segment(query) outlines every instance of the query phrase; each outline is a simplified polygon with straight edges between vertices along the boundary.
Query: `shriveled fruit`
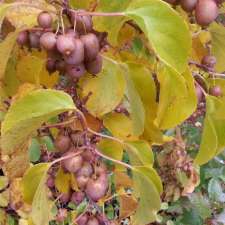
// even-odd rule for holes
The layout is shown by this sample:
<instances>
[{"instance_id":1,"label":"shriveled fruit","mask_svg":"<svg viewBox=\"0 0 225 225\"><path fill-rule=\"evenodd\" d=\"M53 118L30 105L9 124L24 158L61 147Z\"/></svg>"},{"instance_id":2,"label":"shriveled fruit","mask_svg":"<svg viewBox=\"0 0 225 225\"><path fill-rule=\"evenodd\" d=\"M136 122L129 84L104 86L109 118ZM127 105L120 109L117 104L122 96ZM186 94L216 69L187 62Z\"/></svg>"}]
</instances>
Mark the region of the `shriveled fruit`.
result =
<instances>
[{"instance_id":1,"label":"shriveled fruit","mask_svg":"<svg viewBox=\"0 0 225 225\"><path fill-rule=\"evenodd\" d=\"M185 11L190 12L194 10L196 6L198 0L181 0L180 3L181 6Z\"/></svg>"},{"instance_id":2,"label":"shriveled fruit","mask_svg":"<svg viewBox=\"0 0 225 225\"><path fill-rule=\"evenodd\" d=\"M65 55L70 55L75 49L75 45L73 37L72 37L69 35L59 35L57 39L56 46L57 44L57 48L59 52Z\"/></svg>"},{"instance_id":3,"label":"shriveled fruit","mask_svg":"<svg viewBox=\"0 0 225 225\"><path fill-rule=\"evenodd\" d=\"M71 197L70 201L76 204L77 206L79 204L84 200L85 196L84 192L80 191L78 192L74 192Z\"/></svg>"},{"instance_id":4,"label":"shriveled fruit","mask_svg":"<svg viewBox=\"0 0 225 225\"><path fill-rule=\"evenodd\" d=\"M53 50L56 46L56 36L55 34L51 32L46 32L48 33L44 33L40 38L40 43L43 48L47 50Z\"/></svg>"},{"instance_id":5,"label":"shriveled fruit","mask_svg":"<svg viewBox=\"0 0 225 225\"><path fill-rule=\"evenodd\" d=\"M108 181L107 176L106 174L102 174L96 179L89 179L89 180L86 187L85 191L88 197L92 199L93 201L97 201L103 197L104 197L107 192L108 188Z\"/></svg>"},{"instance_id":6,"label":"shriveled fruit","mask_svg":"<svg viewBox=\"0 0 225 225\"><path fill-rule=\"evenodd\" d=\"M28 32L26 31L21 31L18 35L17 39L17 43L22 46L28 44L29 38L28 36Z\"/></svg>"},{"instance_id":7,"label":"shriveled fruit","mask_svg":"<svg viewBox=\"0 0 225 225\"><path fill-rule=\"evenodd\" d=\"M72 11L70 15L71 21L74 24L76 21L76 29L78 32L83 34L91 31L93 26L92 20L91 16L87 15L77 15L73 12ZM80 10L77 12L85 12L85 10Z\"/></svg>"},{"instance_id":8,"label":"shriveled fruit","mask_svg":"<svg viewBox=\"0 0 225 225\"><path fill-rule=\"evenodd\" d=\"M203 26L207 26L208 25L216 19L218 15L218 7L215 1L213 0L198 0L198 2L195 9L195 13L196 21L199 25Z\"/></svg>"},{"instance_id":9,"label":"shriveled fruit","mask_svg":"<svg viewBox=\"0 0 225 225\"><path fill-rule=\"evenodd\" d=\"M98 39L96 35L92 33L91 33L81 36L81 41L82 41L84 45L84 49L85 61L91 61L95 60L95 59L97 56L99 52L99 43Z\"/></svg>"},{"instance_id":10,"label":"shriveled fruit","mask_svg":"<svg viewBox=\"0 0 225 225\"><path fill-rule=\"evenodd\" d=\"M217 61L215 56L209 55L205 56L204 56L202 60L202 64L210 68L214 68L214 66L215 66Z\"/></svg>"},{"instance_id":11,"label":"shriveled fruit","mask_svg":"<svg viewBox=\"0 0 225 225\"><path fill-rule=\"evenodd\" d=\"M93 170L92 165L88 162L84 162L83 166L78 170L77 175L78 176L85 176L89 177L93 174Z\"/></svg>"},{"instance_id":12,"label":"shriveled fruit","mask_svg":"<svg viewBox=\"0 0 225 225\"><path fill-rule=\"evenodd\" d=\"M79 78L83 76L86 72L86 70L83 64L79 64L81 65L67 65L66 70L67 74L73 79Z\"/></svg>"},{"instance_id":13,"label":"shriveled fruit","mask_svg":"<svg viewBox=\"0 0 225 225\"><path fill-rule=\"evenodd\" d=\"M216 85L216 86L211 87L209 90L210 95L212 95L216 97L221 97L223 94L222 90L220 86Z\"/></svg>"},{"instance_id":14,"label":"shriveled fruit","mask_svg":"<svg viewBox=\"0 0 225 225\"><path fill-rule=\"evenodd\" d=\"M91 74L96 75L101 72L103 63L102 56L99 54L98 54L95 60L88 62L85 63L85 65L87 72Z\"/></svg>"},{"instance_id":15,"label":"shriveled fruit","mask_svg":"<svg viewBox=\"0 0 225 225\"><path fill-rule=\"evenodd\" d=\"M54 60L50 58L50 59L47 60L46 64L46 68L47 70L50 74L56 71L56 67L55 60Z\"/></svg>"},{"instance_id":16,"label":"shriveled fruit","mask_svg":"<svg viewBox=\"0 0 225 225\"><path fill-rule=\"evenodd\" d=\"M62 161L63 168L67 170L69 172L74 173L78 171L81 167L83 162L83 158L79 155L75 156L72 156L75 153L73 152L68 152L63 155L65 156L69 156L71 155L71 158L66 159Z\"/></svg>"},{"instance_id":17,"label":"shriveled fruit","mask_svg":"<svg viewBox=\"0 0 225 225\"><path fill-rule=\"evenodd\" d=\"M79 217L79 219L75 222L79 225L86 225L86 224L88 220L88 215L87 214L83 214L83 215Z\"/></svg>"},{"instance_id":18,"label":"shriveled fruit","mask_svg":"<svg viewBox=\"0 0 225 225\"><path fill-rule=\"evenodd\" d=\"M70 55L64 57L66 63L72 65L78 65L82 63L84 59L84 45L80 39L74 39L75 49Z\"/></svg>"},{"instance_id":19,"label":"shriveled fruit","mask_svg":"<svg viewBox=\"0 0 225 225\"><path fill-rule=\"evenodd\" d=\"M99 225L99 221L94 217L93 217L89 219L86 225Z\"/></svg>"},{"instance_id":20,"label":"shriveled fruit","mask_svg":"<svg viewBox=\"0 0 225 225\"><path fill-rule=\"evenodd\" d=\"M40 37L38 33L32 32L30 33L29 34L29 43L31 48L40 48Z\"/></svg>"},{"instance_id":21,"label":"shriveled fruit","mask_svg":"<svg viewBox=\"0 0 225 225\"><path fill-rule=\"evenodd\" d=\"M58 150L63 152L68 150L70 146L70 142L71 142L69 137L65 135L61 134L59 134L56 138L54 143L57 150Z\"/></svg>"},{"instance_id":22,"label":"shriveled fruit","mask_svg":"<svg viewBox=\"0 0 225 225\"><path fill-rule=\"evenodd\" d=\"M46 12L41 12L38 16L37 20L40 27L45 28L50 28L52 24L53 20L53 19L50 13Z\"/></svg>"}]
</instances>

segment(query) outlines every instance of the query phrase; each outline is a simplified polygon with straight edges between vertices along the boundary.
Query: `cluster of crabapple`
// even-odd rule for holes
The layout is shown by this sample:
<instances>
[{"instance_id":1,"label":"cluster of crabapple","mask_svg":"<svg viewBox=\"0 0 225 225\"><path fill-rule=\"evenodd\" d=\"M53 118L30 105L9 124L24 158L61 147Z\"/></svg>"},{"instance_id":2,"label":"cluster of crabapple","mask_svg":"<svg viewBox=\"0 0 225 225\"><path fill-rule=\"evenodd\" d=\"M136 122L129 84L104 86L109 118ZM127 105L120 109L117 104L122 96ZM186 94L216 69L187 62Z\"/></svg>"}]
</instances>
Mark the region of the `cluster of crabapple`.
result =
<instances>
[{"instance_id":1,"label":"cluster of crabapple","mask_svg":"<svg viewBox=\"0 0 225 225\"><path fill-rule=\"evenodd\" d=\"M108 173L107 168L105 164L94 152L87 148L88 149L83 148L85 145L82 133L83 132L77 131L69 134L62 131L57 136L54 143L56 148L62 157L72 156L69 158L64 159L61 163L61 167L65 173L72 174L74 175L79 192L78 190L74 191L72 187L69 193L60 193L53 191L56 189L55 184L55 176L58 169L49 171L49 176L47 180L47 185L52 191L54 198L59 198L60 203L66 207L64 207L59 209L56 219L59 222L63 222L66 218L68 214L68 210L66 206L68 203L72 203L78 206L85 198L92 202L96 202L102 198L107 194L109 186L108 179ZM108 221L105 224L105 219L103 215L99 213L94 215L90 212L86 212L75 220L78 225L97 225L114 224L113 222ZM80 154L76 155L81 149L85 149L80 152Z\"/></svg>"},{"instance_id":2,"label":"cluster of crabapple","mask_svg":"<svg viewBox=\"0 0 225 225\"><path fill-rule=\"evenodd\" d=\"M53 30L53 18L50 13L43 11L38 15L37 20L39 26L32 29L20 32L17 39L17 43L22 46L26 46L30 48L42 49L46 51L48 58L46 64L46 68L50 74L58 70L62 74L66 74L72 79L77 79L84 75L87 72L93 75L98 74L102 68L102 57L100 54L100 49L102 45L101 40L96 34L98 33L93 30L92 16L88 15L80 15L75 11L70 11L67 13L70 23L68 27L61 27L57 30Z\"/></svg>"},{"instance_id":3,"label":"cluster of crabapple","mask_svg":"<svg viewBox=\"0 0 225 225\"><path fill-rule=\"evenodd\" d=\"M217 17L219 12L218 5L224 1L218 0L164 0L167 2L174 5L180 4L183 9L187 12L195 12L195 18L197 23L202 26L206 26L213 22Z\"/></svg>"}]
</instances>

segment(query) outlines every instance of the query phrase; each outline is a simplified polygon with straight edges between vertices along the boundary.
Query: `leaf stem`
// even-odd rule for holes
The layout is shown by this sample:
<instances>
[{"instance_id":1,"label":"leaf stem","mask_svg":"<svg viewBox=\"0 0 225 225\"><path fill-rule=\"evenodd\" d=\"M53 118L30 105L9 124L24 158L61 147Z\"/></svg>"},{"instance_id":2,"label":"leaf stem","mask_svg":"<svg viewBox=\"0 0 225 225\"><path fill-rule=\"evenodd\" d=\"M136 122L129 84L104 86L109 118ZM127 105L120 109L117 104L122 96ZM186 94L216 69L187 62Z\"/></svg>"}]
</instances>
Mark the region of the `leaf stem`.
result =
<instances>
[{"instance_id":1,"label":"leaf stem","mask_svg":"<svg viewBox=\"0 0 225 225\"><path fill-rule=\"evenodd\" d=\"M92 16L97 16L112 17L121 16L125 16L125 13L121 12L84 12L86 11L82 12L76 10L70 9L68 10L74 12L78 15L83 16L87 15Z\"/></svg>"}]
</instances>

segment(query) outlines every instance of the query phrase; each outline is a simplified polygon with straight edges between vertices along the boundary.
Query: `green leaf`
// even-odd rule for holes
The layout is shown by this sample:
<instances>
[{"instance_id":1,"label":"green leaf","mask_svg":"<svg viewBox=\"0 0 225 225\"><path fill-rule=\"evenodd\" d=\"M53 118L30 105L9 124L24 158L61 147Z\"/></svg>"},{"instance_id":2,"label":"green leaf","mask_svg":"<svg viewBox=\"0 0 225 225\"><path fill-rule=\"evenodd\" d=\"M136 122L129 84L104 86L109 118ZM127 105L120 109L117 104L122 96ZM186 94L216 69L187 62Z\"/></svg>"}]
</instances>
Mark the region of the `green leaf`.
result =
<instances>
[{"instance_id":1,"label":"green leaf","mask_svg":"<svg viewBox=\"0 0 225 225\"><path fill-rule=\"evenodd\" d=\"M22 185L23 195L24 201L30 204L33 202L33 199L38 188L40 184L43 177L45 177L50 165L49 163L39 163L27 170L27 171L23 177L22 180Z\"/></svg>"},{"instance_id":2,"label":"green leaf","mask_svg":"<svg viewBox=\"0 0 225 225\"><path fill-rule=\"evenodd\" d=\"M120 30L124 23L128 19L124 17L94 17L93 20L95 29L102 32L107 31L108 33L108 38L109 42L113 45L117 44L118 35ZM130 0L100 0L97 8L96 11L103 12L120 12L125 11L129 4L130 4Z\"/></svg>"},{"instance_id":3,"label":"green leaf","mask_svg":"<svg viewBox=\"0 0 225 225\"><path fill-rule=\"evenodd\" d=\"M48 225L50 220L51 220L51 209L53 208L53 204L49 199L48 194L48 190L46 184L46 171L43 175L37 188L33 199L32 206L32 210L31 214L32 220L33 221L35 225Z\"/></svg>"},{"instance_id":4,"label":"green leaf","mask_svg":"<svg viewBox=\"0 0 225 225\"><path fill-rule=\"evenodd\" d=\"M225 29L223 25L221 24L216 23L212 23L209 29L212 39L212 54L216 57L217 61L216 68L219 72L224 72L225 70L224 57L225 59Z\"/></svg>"},{"instance_id":5,"label":"green leaf","mask_svg":"<svg viewBox=\"0 0 225 225\"><path fill-rule=\"evenodd\" d=\"M141 141L135 141L131 142L127 142L126 150L128 151L132 166L152 166L154 162L154 156L151 147L148 143L149 142Z\"/></svg>"},{"instance_id":6,"label":"green leaf","mask_svg":"<svg viewBox=\"0 0 225 225\"><path fill-rule=\"evenodd\" d=\"M122 160L123 154L123 146L119 143L112 140L106 139L104 139L100 141L97 146L100 151L107 156L117 160Z\"/></svg>"},{"instance_id":7,"label":"green leaf","mask_svg":"<svg viewBox=\"0 0 225 225\"><path fill-rule=\"evenodd\" d=\"M155 143L162 143L163 141L163 136L160 130L156 126L153 122L155 120L157 112L157 108L158 106L156 100L156 90L155 83L152 76L150 72L144 65L132 62L128 62L127 65L129 68L129 74L132 79L136 89L138 92L144 106L145 112L145 125L144 132L143 136L149 141Z\"/></svg>"},{"instance_id":8,"label":"green leaf","mask_svg":"<svg viewBox=\"0 0 225 225\"><path fill-rule=\"evenodd\" d=\"M206 96L206 115L204 121L204 126L203 131L200 148L197 157L196 155L195 163L201 165L208 162L211 159L215 156L219 154L224 150L225 144L225 119L221 112L222 112L225 107L224 102L225 104L225 102L220 99L213 96Z\"/></svg>"},{"instance_id":9,"label":"green leaf","mask_svg":"<svg viewBox=\"0 0 225 225\"><path fill-rule=\"evenodd\" d=\"M40 140L42 144L46 146L47 150L50 151L50 152L55 150L55 148L54 144L52 140L49 136L45 136L40 138L42 139Z\"/></svg>"},{"instance_id":10,"label":"green leaf","mask_svg":"<svg viewBox=\"0 0 225 225\"><path fill-rule=\"evenodd\" d=\"M208 193L211 200L220 202L225 203L225 195L224 191L222 187L222 185L219 180L220 179L214 178L213 178L209 181L208 186Z\"/></svg>"},{"instance_id":11,"label":"green leaf","mask_svg":"<svg viewBox=\"0 0 225 225\"><path fill-rule=\"evenodd\" d=\"M16 100L11 106L8 111L2 124L1 131L2 136L1 141L1 147L3 152L7 154L12 153L15 147L23 143L31 134L34 131L44 122L53 117L63 112L76 109L75 108L72 98L67 94L61 91L52 90L48 89L42 90L36 90L32 91L26 95L21 98ZM23 132L20 131L23 130Z\"/></svg>"},{"instance_id":12,"label":"green leaf","mask_svg":"<svg viewBox=\"0 0 225 225\"><path fill-rule=\"evenodd\" d=\"M191 72L188 70L181 75L177 73L173 70L168 67L164 67L160 73L159 72L158 77L160 84L160 97L157 115L156 121L155 121L158 126L162 129L167 129L172 128L183 122L186 119L196 110L197 104L197 99L195 90L194 81Z\"/></svg>"},{"instance_id":13,"label":"green leaf","mask_svg":"<svg viewBox=\"0 0 225 225\"><path fill-rule=\"evenodd\" d=\"M62 168L60 168L57 173L55 179L55 185L57 189L60 193L68 193L70 189L70 185L71 175L69 173L65 173Z\"/></svg>"},{"instance_id":14,"label":"green leaf","mask_svg":"<svg viewBox=\"0 0 225 225\"><path fill-rule=\"evenodd\" d=\"M16 32L12 32L8 34L6 38L0 43L0 59L1 57L0 66L0 79L1 81L4 77L5 72L8 61L10 57L12 51L15 44L18 32L17 30Z\"/></svg>"},{"instance_id":15,"label":"green leaf","mask_svg":"<svg viewBox=\"0 0 225 225\"><path fill-rule=\"evenodd\" d=\"M145 172L138 170L140 169L136 169L132 171L134 172L133 173L134 189L136 197L139 197L139 203L136 211L132 219L133 219L132 224L137 225L145 225L155 221L157 213L160 209L160 203L161 205L159 192L158 192L156 187L149 176Z\"/></svg>"},{"instance_id":16,"label":"green leaf","mask_svg":"<svg viewBox=\"0 0 225 225\"><path fill-rule=\"evenodd\" d=\"M29 157L31 162L36 162L40 159L41 153L41 149L40 149L41 147L39 141L37 139L33 138L31 144L31 146L29 148Z\"/></svg>"},{"instance_id":17,"label":"green leaf","mask_svg":"<svg viewBox=\"0 0 225 225\"><path fill-rule=\"evenodd\" d=\"M129 70L128 70L125 76L126 82L127 83L126 88L127 86L126 94L128 101L130 105L130 114L133 125L133 134L137 136L139 136L144 132L145 116L145 110L139 94L136 89L134 83L130 77L129 74Z\"/></svg>"},{"instance_id":18,"label":"green leaf","mask_svg":"<svg viewBox=\"0 0 225 225\"><path fill-rule=\"evenodd\" d=\"M183 20L176 11L172 9L169 5L164 2L160 0L138 0L133 1L125 13L129 18L134 20L142 30L145 34L150 42L152 47L159 58L166 64L174 69L180 73L185 71L187 64L188 55L191 49L191 38L190 33L187 26Z\"/></svg>"},{"instance_id":19,"label":"green leaf","mask_svg":"<svg viewBox=\"0 0 225 225\"><path fill-rule=\"evenodd\" d=\"M104 60L102 72L95 77L92 76L86 77L81 81L82 95L84 97L90 95L86 104L87 109L92 115L96 117L100 117L107 113L111 112L121 101L123 97L125 90L125 80L123 75L123 71L118 63L108 58Z\"/></svg>"}]
</instances>

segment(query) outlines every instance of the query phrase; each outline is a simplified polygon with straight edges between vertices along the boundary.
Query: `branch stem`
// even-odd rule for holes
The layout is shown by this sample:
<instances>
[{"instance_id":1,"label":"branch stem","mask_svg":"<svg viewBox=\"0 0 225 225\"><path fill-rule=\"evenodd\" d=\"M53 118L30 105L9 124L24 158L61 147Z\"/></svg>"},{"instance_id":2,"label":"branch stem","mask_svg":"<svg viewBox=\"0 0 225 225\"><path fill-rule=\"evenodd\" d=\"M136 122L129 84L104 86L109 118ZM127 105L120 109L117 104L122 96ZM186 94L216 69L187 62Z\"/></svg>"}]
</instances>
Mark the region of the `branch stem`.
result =
<instances>
[{"instance_id":1,"label":"branch stem","mask_svg":"<svg viewBox=\"0 0 225 225\"><path fill-rule=\"evenodd\" d=\"M77 15L84 16L88 15L91 16L97 16L112 17L121 16L125 16L125 13L121 12L78 12L80 11L70 9L70 11L77 13Z\"/></svg>"}]
</instances>

